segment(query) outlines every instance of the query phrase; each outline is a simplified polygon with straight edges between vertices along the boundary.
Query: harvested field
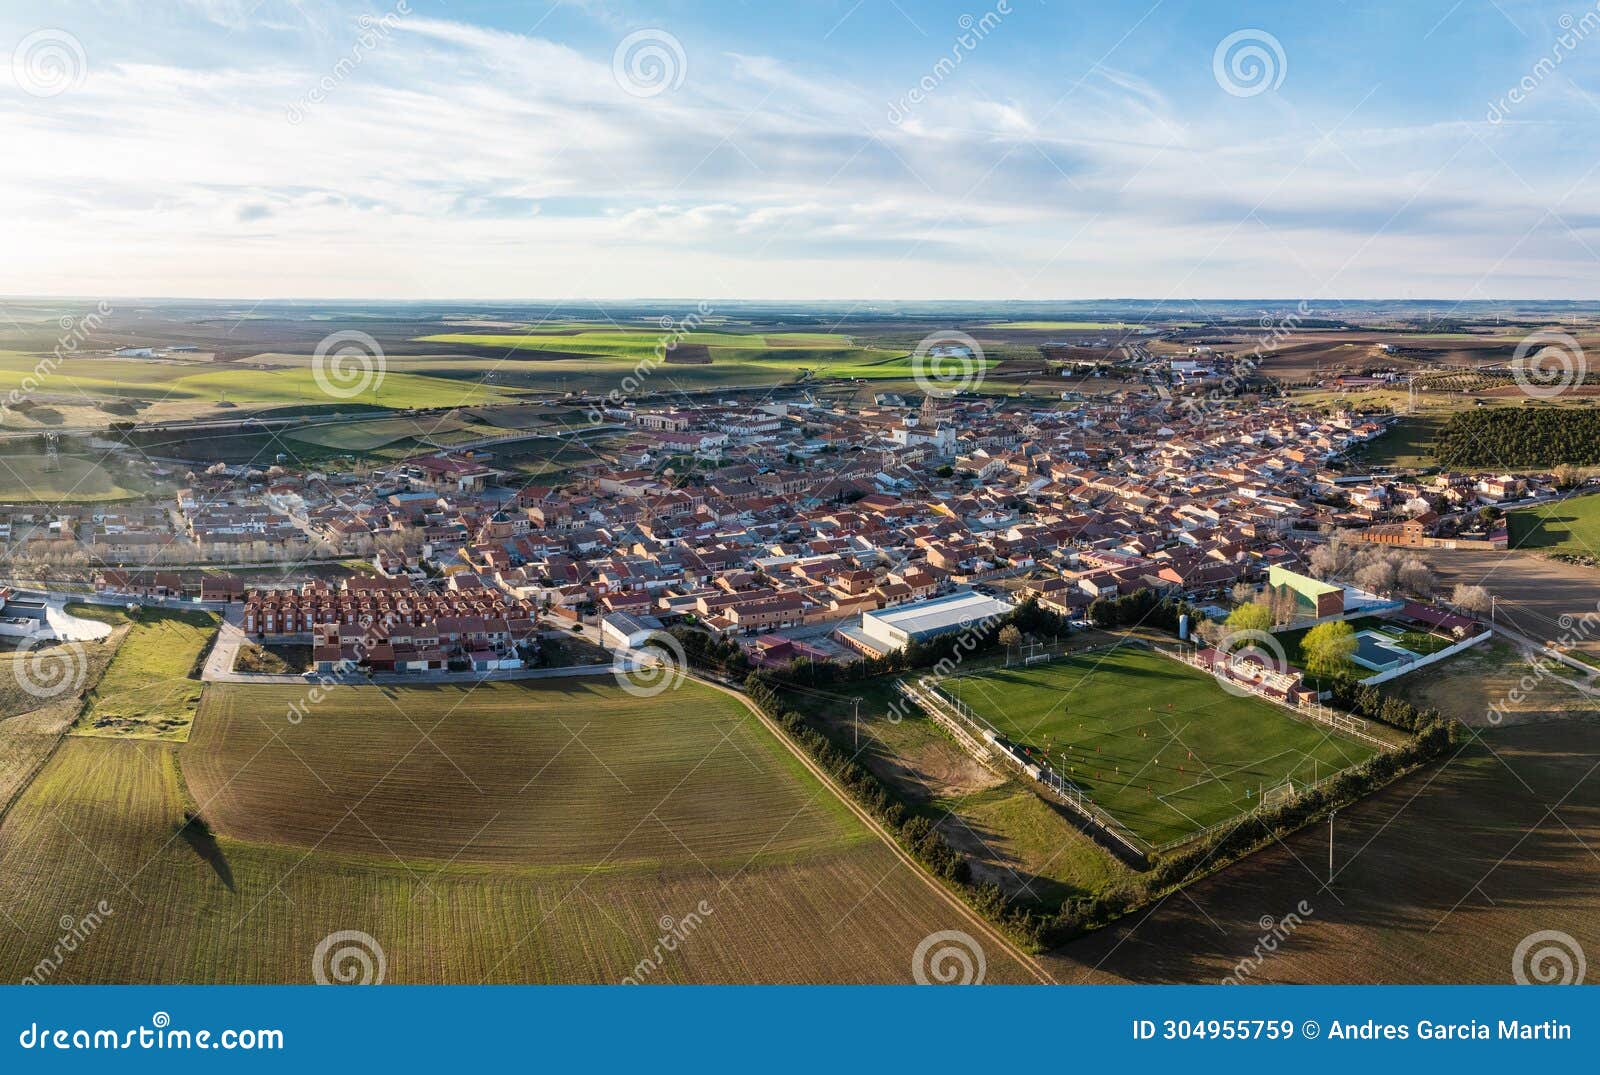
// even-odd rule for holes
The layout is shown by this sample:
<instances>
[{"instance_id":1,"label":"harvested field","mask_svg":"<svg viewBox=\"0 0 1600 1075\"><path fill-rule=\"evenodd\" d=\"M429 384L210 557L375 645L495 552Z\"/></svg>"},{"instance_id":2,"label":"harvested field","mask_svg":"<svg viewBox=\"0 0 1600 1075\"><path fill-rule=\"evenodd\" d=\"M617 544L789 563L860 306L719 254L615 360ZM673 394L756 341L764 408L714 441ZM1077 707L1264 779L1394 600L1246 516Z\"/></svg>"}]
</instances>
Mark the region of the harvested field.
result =
<instances>
[{"instance_id":1,"label":"harvested field","mask_svg":"<svg viewBox=\"0 0 1600 1075\"><path fill-rule=\"evenodd\" d=\"M798 767L732 698L695 688L696 720L684 720L683 705L633 697L603 678L428 687L333 687L294 724L290 707L307 704L304 687L215 685L208 690L194 736L182 756L189 787L215 829L240 839L376 856L540 865L661 861L678 858L683 840L703 860L740 864L754 854L785 855L825 848L849 837L852 827L839 804L809 793L797 777Z\"/></svg>"},{"instance_id":2,"label":"harvested field","mask_svg":"<svg viewBox=\"0 0 1600 1075\"><path fill-rule=\"evenodd\" d=\"M452 748L483 740L458 758L495 807L463 806L469 787L418 779L447 766L409 723L360 698L334 699L289 727L268 688L236 688L253 696L206 704L190 744L68 738L0 828L0 972L14 980L36 973L57 939L62 915L82 916L105 901L113 913L47 978L64 982L310 982L316 945L336 930L361 930L382 953L386 981L398 983L487 982L909 982L914 949L930 932L958 928L982 935L989 982L1026 981L1020 963L862 826L753 720L736 720L734 701L694 686L667 706L598 687L590 693L487 683L535 697L411 711ZM297 807L324 824L329 795L306 770L313 765L346 800L341 810L374 828L353 833L338 817L327 839ZM185 811L204 801L225 762L246 790L230 789L203 811L215 831L183 826ZM351 750L392 766L399 793L359 781L374 771ZM268 813L274 843L240 836L255 808ZM267 738L248 701L287 735L248 758ZM411 836L385 818L401 798ZM256 767L280 780L271 802ZM658 950L669 931L683 938L674 952ZM581 742L567 737L557 720L583 730ZM632 786L631 794L610 781L607 765ZM584 802L596 809L592 823L575 813ZM510 774L507 754L529 768ZM658 769L681 783L660 783Z\"/></svg>"},{"instance_id":3,"label":"harvested field","mask_svg":"<svg viewBox=\"0 0 1600 1075\"><path fill-rule=\"evenodd\" d=\"M1482 585L1496 596L1496 620L1540 641L1560 643L1575 654L1600 657L1600 576L1599 569L1547 559L1535 553L1521 551L1461 550L1424 552L1424 558L1436 572L1447 595L1456 583Z\"/></svg>"},{"instance_id":4,"label":"harvested field","mask_svg":"<svg viewBox=\"0 0 1600 1075\"><path fill-rule=\"evenodd\" d=\"M1392 681L1386 689L1420 707L1432 708L1469 726L1505 725L1600 716L1600 700L1562 681L1588 681L1586 674L1556 662L1530 663L1519 646L1498 638L1469 649L1445 661Z\"/></svg>"},{"instance_id":5,"label":"harvested field","mask_svg":"<svg viewBox=\"0 0 1600 1075\"><path fill-rule=\"evenodd\" d=\"M1327 889L1328 825L1313 826L1111 928L1067 944L1044 961L1061 982L1217 982L1246 968L1241 980L1264 983L1357 984L1510 984L1515 946L1535 930L1563 930L1592 954L1599 945L1593 895L1600 882L1600 862L1591 851L1600 839L1600 727L1589 722L1497 729L1441 764L1418 773L1339 813L1335 828L1335 883ZM1247 960L1272 928L1286 922L1288 936L1257 966Z\"/></svg>"}]
</instances>

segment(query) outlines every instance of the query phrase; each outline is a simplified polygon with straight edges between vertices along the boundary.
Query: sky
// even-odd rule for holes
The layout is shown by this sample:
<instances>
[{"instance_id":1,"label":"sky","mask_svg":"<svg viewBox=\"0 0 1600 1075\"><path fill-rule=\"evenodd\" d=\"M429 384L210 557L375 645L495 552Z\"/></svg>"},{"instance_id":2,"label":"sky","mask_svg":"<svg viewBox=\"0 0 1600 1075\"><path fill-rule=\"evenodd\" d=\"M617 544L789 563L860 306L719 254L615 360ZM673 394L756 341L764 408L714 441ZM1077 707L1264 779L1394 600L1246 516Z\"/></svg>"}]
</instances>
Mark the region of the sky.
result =
<instances>
[{"instance_id":1,"label":"sky","mask_svg":"<svg viewBox=\"0 0 1600 1075\"><path fill-rule=\"evenodd\" d=\"M1073 299L1114 298L1441 299L1600 298L1600 7L1595 0L1348 0L1324 4L1003 0L834 0L733 2L188 0L8 0L0 10L0 295L434 299Z\"/></svg>"}]
</instances>

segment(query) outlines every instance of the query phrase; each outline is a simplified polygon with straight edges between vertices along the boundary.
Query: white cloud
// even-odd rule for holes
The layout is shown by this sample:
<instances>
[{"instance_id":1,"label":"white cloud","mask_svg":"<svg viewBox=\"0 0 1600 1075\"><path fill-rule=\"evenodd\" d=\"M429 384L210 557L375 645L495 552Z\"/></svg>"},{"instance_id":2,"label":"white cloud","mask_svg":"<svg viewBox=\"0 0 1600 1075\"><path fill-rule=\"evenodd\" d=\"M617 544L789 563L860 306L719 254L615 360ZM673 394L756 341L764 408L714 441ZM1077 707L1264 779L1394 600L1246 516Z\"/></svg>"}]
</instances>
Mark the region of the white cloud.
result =
<instances>
[{"instance_id":1,"label":"white cloud","mask_svg":"<svg viewBox=\"0 0 1600 1075\"><path fill-rule=\"evenodd\" d=\"M1575 177L1516 173L1531 126L1428 123L1395 130L1352 115L1337 129L1273 126L1234 100L1188 108L1139 75L1101 67L1062 101L989 70L963 69L897 128L883 118L895 85L863 86L774 57L689 48L689 76L676 92L640 100L613 82L610 51L410 14L360 54L359 9L316 7L298 22L274 6L267 29L220 0L184 33L205 43L185 50L141 48L142 9L128 8L86 43L92 72L79 89L45 101L4 88L6 152L0 156L0 210L11 223L0 293L542 297L656 295L783 297L1080 297L1102 295L1275 295L1333 297L1395 293L1400 281L1448 297L1480 283L1532 228L1543 229L1540 249L1517 254L1526 293L1583 294L1590 256L1546 212ZM1592 205L1593 179L1565 204Z\"/></svg>"}]
</instances>

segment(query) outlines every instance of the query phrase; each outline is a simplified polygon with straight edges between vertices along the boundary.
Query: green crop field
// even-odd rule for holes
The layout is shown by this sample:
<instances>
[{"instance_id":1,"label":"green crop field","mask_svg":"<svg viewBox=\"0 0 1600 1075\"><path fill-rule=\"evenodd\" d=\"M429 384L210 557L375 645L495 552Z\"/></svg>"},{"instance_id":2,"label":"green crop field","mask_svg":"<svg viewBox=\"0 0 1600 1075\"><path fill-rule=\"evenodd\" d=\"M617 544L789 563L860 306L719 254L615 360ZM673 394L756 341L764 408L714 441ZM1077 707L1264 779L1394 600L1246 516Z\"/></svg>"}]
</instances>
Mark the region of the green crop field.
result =
<instances>
[{"instance_id":1,"label":"green crop field","mask_svg":"<svg viewBox=\"0 0 1600 1075\"><path fill-rule=\"evenodd\" d=\"M1508 515L1509 543L1511 548L1545 550L1600 558L1600 494L1589 494L1512 512Z\"/></svg>"},{"instance_id":2,"label":"green crop field","mask_svg":"<svg viewBox=\"0 0 1600 1075\"><path fill-rule=\"evenodd\" d=\"M210 612L142 609L90 698L90 705L74 731L78 735L174 739L186 738L202 691L197 669L215 634L218 619Z\"/></svg>"},{"instance_id":3,"label":"green crop field","mask_svg":"<svg viewBox=\"0 0 1600 1075\"><path fill-rule=\"evenodd\" d=\"M917 943L935 930L976 928L849 813L735 699L693 684L652 700L632 697L607 679L483 683L478 689L343 687L290 722L290 708L308 693L301 687L210 686L189 743L69 737L0 824L0 973L13 982L34 973L59 936L63 915L82 916L104 902L114 912L49 975L59 982L311 982L317 944L336 931L361 931L392 983L609 983L631 976L654 982L906 982ZM1017 982L1026 974L1006 949L986 941L987 981ZM663 932L682 934L675 951L658 951Z\"/></svg>"},{"instance_id":4,"label":"green crop field","mask_svg":"<svg viewBox=\"0 0 1600 1075\"><path fill-rule=\"evenodd\" d=\"M363 451L378 449L397 441L452 433L466 427L462 421L444 416L432 416L416 418L405 417L313 425L287 431L283 436L293 440L336 450Z\"/></svg>"},{"instance_id":5,"label":"green crop field","mask_svg":"<svg viewBox=\"0 0 1600 1075\"><path fill-rule=\"evenodd\" d=\"M995 329L1005 329L1035 331L1051 331L1074 330L1084 331L1105 330L1121 330L1129 327L1124 323L1081 321L1018 321L993 324L984 327Z\"/></svg>"},{"instance_id":6,"label":"green crop field","mask_svg":"<svg viewBox=\"0 0 1600 1075\"><path fill-rule=\"evenodd\" d=\"M997 670L946 680L942 687L1009 738L1079 785L1096 803L1153 845L1176 839L1256 807L1261 791L1289 781L1308 782L1365 760L1376 752L1369 746L1296 719L1271 702L1228 693L1208 674L1142 648L1126 646L1045 664Z\"/></svg>"},{"instance_id":7,"label":"green crop field","mask_svg":"<svg viewBox=\"0 0 1600 1075\"><path fill-rule=\"evenodd\" d=\"M513 401L516 395L493 385L474 384L428 375L428 371L401 369L396 359L386 363L387 372L355 396L334 398L324 392L313 373L311 356L285 356L282 368L257 369L253 365L221 366L211 363L156 362L127 359L76 359L59 365L34 390L55 397L77 397L89 400L136 400L213 405L223 400L236 406L333 402L351 406L363 404L390 407L468 406ZM30 391L38 358L20 353L0 353L0 391Z\"/></svg>"},{"instance_id":8,"label":"green crop field","mask_svg":"<svg viewBox=\"0 0 1600 1075\"><path fill-rule=\"evenodd\" d=\"M90 503L132 498L138 495L138 490L127 487L95 458L62 454L57 457L54 470L46 470L46 459L42 453L0 454L0 501L12 502L67 503Z\"/></svg>"},{"instance_id":9,"label":"green crop field","mask_svg":"<svg viewBox=\"0 0 1600 1075\"><path fill-rule=\"evenodd\" d=\"M701 345L713 348L768 349L848 350L855 346L849 337L837 334L809 333L740 334L712 331L696 331L678 334L663 330L641 329L636 331L618 330L587 331L568 334L444 334L421 337L421 341L471 345L480 347L643 358L652 355L669 340L686 345Z\"/></svg>"},{"instance_id":10,"label":"green crop field","mask_svg":"<svg viewBox=\"0 0 1600 1075\"><path fill-rule=\"evenodd\" d=\"M730 385L774 384L797 380L802 376L875 379L908 377L911 373L909 350L858 347L850 337L835 334L797 333L745 335L717 332L693 332L680 339L684 346L703 348L709 363L670 362L671 355L660 351L662 333L644 330L525 335L481 334L447 334L422 337L419 342L449 343L503 351L497 359L440 357L391 359L391 369L423 369L437 377L477 378L488 374L495 385L545 390L607 390L647 362L649 371L645 390L666 392Z\"/></svg>"}]
</instances>

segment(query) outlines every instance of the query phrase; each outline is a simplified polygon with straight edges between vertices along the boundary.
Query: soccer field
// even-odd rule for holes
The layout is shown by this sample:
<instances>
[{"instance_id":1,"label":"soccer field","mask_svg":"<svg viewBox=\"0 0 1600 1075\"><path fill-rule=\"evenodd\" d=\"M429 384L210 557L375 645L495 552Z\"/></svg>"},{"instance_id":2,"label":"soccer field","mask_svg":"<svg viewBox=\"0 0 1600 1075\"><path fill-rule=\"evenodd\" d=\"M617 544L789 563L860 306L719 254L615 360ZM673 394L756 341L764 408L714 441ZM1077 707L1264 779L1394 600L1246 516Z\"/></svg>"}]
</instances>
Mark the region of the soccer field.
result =
<instances>
[{"instance_id":1,"label":"soccer field","mask_svg":"<svg viewBox=\"0 0 1600 1075\"><path fill-rule=\"evenodd\" d=\"M1309 782L1372 757L1374 748L1321 726L1299 721L1273 703L1229 693L1206 673L1142 648L1125 646L1039 665L996 670L944 681L942 690L961 701L1004 736L1081 787L1094 802L1153 845L1171 841L1256 807L1262 791L1289 781Z\"/></svg>"}]
</instances>

